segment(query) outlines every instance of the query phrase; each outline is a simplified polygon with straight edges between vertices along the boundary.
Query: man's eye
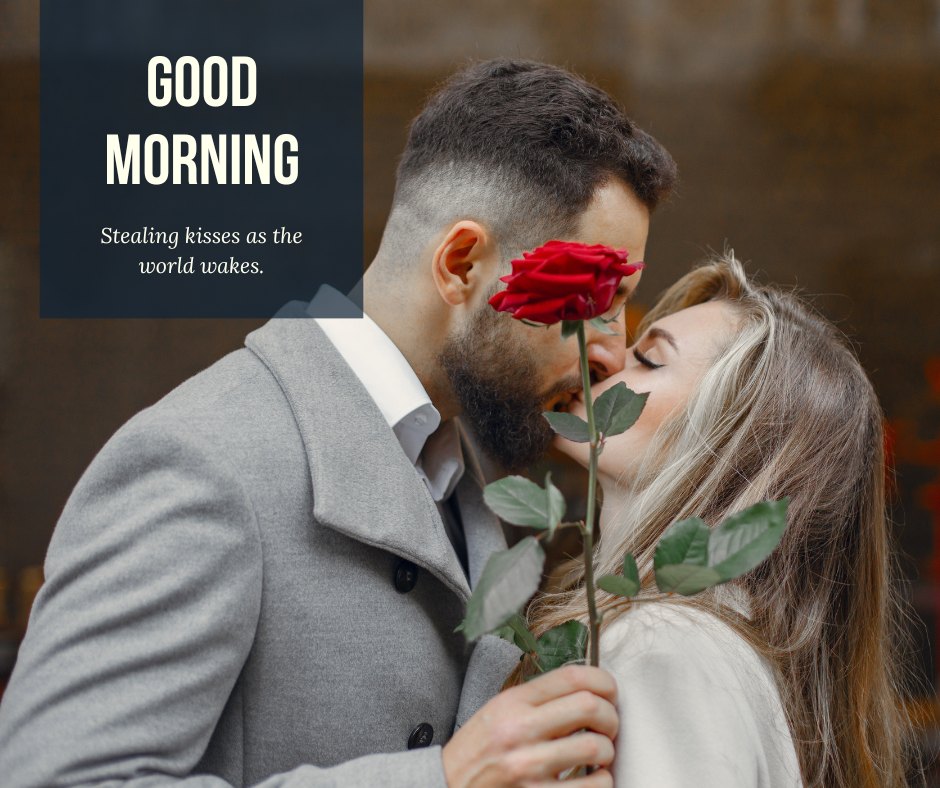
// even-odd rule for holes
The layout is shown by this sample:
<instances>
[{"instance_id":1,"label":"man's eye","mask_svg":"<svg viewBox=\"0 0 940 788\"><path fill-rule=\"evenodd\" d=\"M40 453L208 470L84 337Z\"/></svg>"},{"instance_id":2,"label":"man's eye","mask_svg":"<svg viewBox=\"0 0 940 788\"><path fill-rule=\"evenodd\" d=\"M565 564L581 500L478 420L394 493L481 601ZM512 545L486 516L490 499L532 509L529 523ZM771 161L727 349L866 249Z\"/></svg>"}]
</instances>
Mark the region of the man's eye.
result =
<instances>
[{"instance_id":1,"label":"man's eye","mask_svg":"<svg viewBox=\"0 0 940 788\"><path fill-rule=\"evenodd\" d=\"M634 349L633 354L637 361L643 365L651 369L657 369L663 367L664 365L653 362L639 351L638 349Z\"/></svg>"}]
</instances>

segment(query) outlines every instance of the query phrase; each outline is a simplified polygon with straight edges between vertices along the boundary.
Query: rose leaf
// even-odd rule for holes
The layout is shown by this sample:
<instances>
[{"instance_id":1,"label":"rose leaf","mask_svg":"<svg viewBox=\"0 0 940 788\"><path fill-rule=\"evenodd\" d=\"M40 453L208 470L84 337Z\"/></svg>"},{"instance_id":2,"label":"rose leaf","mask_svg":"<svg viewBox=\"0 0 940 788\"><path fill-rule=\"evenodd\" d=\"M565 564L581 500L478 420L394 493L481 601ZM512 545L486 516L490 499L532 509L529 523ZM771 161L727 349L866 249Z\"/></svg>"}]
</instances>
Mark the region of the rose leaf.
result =
<instances>
[{"instance_id":1,"label":"rose leaf","mask_svg":"<svg viewBox=\"0 0 940 788\"><path fill-rule=\"evenodd\" d=\"M546 672L571 662L583 661L585 654L588 632L587 627L579 621L571 620L549 630L539 637L536 646L536 652L540 668Z\"/></svg>"},{"instance_id":2,"label":"rose leaf","mask_svg":"<svg viewBox=\"0 0 940 788\"><path fill-rule=\"evenodd\" d=\"M546 411L541 414L548 421L554 432L572 441L583 443L590 442L588 423L573 413Z\"/></svg>"},{"instance_id":3,"label":"rose leaf","mask_svg":"<svg viewBox=\"0 0 940 788\"><path fill-rule=\"evenodd\" d=\"M512 643L525 653L534 653L536 649L536 640L534 636L530 631L522 615L517 613L511 617L504 626L497 630L495 634Z\"/></svg>"},{"instance_id":4,"label":"rose leaf","mask_svg":"<svg viewBox=\"0 0 940 788\"><path fill-rule=\"evenodd\" d=\"M708 545L711 532L707 525L697 516L686 520L678 521L666 529L657 546L654 557L654 568L658 569L663 566L679 564L687 564L701 566L706 566Z\"/></svg>"},{"instance_id":5,"label":"rose leaf","mask_svg":"<svg viewBox=\"0 0 940 788\"><path fill-rule=\"evenodd\" d=\"M629 389L624 382L620 382L603 392L594 403L594 412L597 429L607 437L623 433L635 423L644 409L649 393L638 394Z\"/></svg>"},{"instance_id":6,"label":"rose leaf","mask_svg":"<svg viewBox=\"0 0 940 788\"><path fill-rule=\"evenodd\" d=\"M707 552L707 563L726 581L748 572L762 562L778 545L785 530L788 498L777 501L767 501L759 503L729 517L711 532Z\"/></svg>"},{"instance_id":7,"label":"rose leaf","mask_svg":"<svg viewBox=\"0 0 940 788\"><path fill-rule=\"evenodd\" d=\"M473 641L485 634L506 626L536 591L541 580L545 554L535 537L526 537L508 550L495 552L488 560L467 605L467 614L456 631L463 631L468 641Z\"/></svg>"},{"instance_id":8,"label":"rose leaf","mask_svg":"<svg viewBox=\"0 0 940 788\"><path fill-rule=\"evenodd\" d=\"M722 577L714 568L684 563L659 566L655 571L655 575L657 586L661 592L673 592L685 595L691 595L699 592L711 586L725 582Z\"/></svg>"},{"instance_id":9,"label":"rose leaf","mask_svg":"<svg viewBox=\"0 0 940 788\"><path fill-rule=\"evenodd\" d=\"M605 575L598 579L597 586L610 593L626 597L635 596L640 587L640 583L637 565L635 559L632 554L627 553L623 560L623 575Z\"/></svg>"},{"instance_id":10,"label":"rose leaf","mask_svg":"<svg viewBox=\"0 0 940 788\"><path fill-rule=\"evenodd\" d=\"M563 519L566 512L566 505L564 497L562 493L551 481L551 473L546 473L545 484L545 489L547 518L548 538L553 538L556 529Z\"/></svg>"},{"instance_id":11,"label":"rose leaf","mask_svg":"<svg viewBox=\"0 0 940 788\"><path fill-rule=\"evenodd\" d=\"M564 515L564 500L561 493L550 481L550 477L545 478L549 488L544 489L534 482L522 476L509 476L487 485L484 489L484 499L489 508L501 518L510 524L554 531Z\"/></svg>"}]
</instances>

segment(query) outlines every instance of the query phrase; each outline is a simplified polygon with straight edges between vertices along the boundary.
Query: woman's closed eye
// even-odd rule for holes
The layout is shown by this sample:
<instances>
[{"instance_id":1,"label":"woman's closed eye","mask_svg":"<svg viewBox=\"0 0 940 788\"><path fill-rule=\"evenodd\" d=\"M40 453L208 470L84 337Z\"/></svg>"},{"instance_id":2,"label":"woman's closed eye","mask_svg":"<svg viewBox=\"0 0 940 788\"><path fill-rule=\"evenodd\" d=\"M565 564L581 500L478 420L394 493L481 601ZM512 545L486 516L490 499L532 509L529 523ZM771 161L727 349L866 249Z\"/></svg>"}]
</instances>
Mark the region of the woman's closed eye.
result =
<instances>
[{"instance_id":1,"label":"woman's closed eye","mask_svg":"<svg viewBox=\"0 0 940 788\"><path fill-rule=\"evenodd\" d=\"M638 350L634 347L633 354L637 361L650 369L657 369L662 367L665 365L656 363L652 361Z\"/></svg>"}]
</instances>

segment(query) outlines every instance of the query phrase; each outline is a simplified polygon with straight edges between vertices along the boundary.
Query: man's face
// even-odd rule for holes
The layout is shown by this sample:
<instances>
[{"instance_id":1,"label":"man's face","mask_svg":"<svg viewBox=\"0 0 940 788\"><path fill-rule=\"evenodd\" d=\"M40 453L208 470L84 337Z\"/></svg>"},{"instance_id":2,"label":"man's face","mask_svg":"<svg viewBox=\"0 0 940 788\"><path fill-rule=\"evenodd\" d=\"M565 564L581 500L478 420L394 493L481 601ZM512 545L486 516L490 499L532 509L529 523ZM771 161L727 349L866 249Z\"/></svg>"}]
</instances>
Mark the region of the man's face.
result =
<instances>
[{"instance_id":1,"label":"man's face","mask_svg":"<svg viewBox=\"0 0 940 788\"><path fill-rule=\"evenodd\" d=\"M560 408L582 389L577 338L562 340L560 324L545 329L528 326L492 309L483 299L467 323L448 337L440 359L462 408L464 420L471 426L486 453L508 470L517 470L537 460L547 449L553 434L540 412ZM581 219L573 237L558 239L627 249L629 263L643 260L649 226L649 212L628 187L615 179L598 189ZM609 336L587 325L588 357L594 379L604 379L624 369L626 347L625 322L622 308L639 283L641 271L623 279L621 287L607 317L620 313L617 322L609 325L619 333ZM494 279L490 294L504 286Z\"/></svg>"}]
</instances>

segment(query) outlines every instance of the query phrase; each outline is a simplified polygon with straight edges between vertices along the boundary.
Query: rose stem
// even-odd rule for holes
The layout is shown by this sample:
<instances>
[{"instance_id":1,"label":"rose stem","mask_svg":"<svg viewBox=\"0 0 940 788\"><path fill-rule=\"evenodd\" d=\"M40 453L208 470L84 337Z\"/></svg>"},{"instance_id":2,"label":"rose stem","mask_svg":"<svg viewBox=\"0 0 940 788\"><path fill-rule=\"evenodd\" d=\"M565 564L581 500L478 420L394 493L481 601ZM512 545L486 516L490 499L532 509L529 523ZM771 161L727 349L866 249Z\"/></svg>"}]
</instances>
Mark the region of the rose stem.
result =
<instances>
[{"instance_id":1,"label":"rose stem","mask_svg":"<svg viewBox=\"0 0 940 788\"><path fill-rule=\"evenodd\" d=\"M582 530L585 571L585 582L589 613L589 631L590 665L599 667L599 619L596 606L594 579L593 554L593 531L596 497L596 481L598 449L598 436L595 425L584 321L578 321L577 334L579 346L581 372L590 442L588 491L585 524Z\"/></svg>"}]
</instances>

